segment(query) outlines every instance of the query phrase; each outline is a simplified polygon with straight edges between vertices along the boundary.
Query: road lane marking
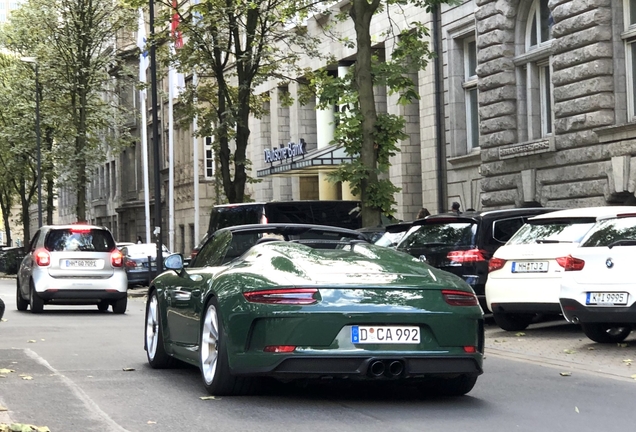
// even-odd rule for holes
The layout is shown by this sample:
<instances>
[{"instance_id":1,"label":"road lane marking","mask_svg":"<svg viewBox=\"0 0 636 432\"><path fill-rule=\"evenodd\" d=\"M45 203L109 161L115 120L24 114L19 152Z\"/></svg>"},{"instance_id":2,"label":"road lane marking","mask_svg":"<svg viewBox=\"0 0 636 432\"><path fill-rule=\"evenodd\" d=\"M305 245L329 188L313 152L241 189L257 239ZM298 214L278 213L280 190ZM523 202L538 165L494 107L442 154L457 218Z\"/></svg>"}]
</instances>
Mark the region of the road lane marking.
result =
<instances>
[{"instance_id":1,"label":"road lane marking","mask_svg":"<svg viewBox=\"0 0 636 432\"><path fill-rule=\"evenodd\" d=\"M62 380L62 381L74 394L94 416L108 425L108 429L103 432L131 432L117 424L106 412L105 412L73 381L52 367L46 360L30 349L24 349L25 354L33 360L48 369Z\"/></svg>"}]
</instances>

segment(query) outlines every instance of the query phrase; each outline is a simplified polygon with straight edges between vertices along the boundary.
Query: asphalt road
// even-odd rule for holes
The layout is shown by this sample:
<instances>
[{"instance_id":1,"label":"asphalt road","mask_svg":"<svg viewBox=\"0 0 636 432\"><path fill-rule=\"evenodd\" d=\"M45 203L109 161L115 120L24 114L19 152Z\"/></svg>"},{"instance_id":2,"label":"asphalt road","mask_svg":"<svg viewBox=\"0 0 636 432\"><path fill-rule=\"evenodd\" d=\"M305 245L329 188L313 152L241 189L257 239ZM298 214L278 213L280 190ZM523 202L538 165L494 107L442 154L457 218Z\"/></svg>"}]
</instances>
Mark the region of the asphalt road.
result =
<instances>
[{"instance_id":1,"label":"asphalt road","mask_svg":"<svg viewBox=\"0 0 636 432\"><path fill-rule=\"evenodd\" d=\"M574 431L622 431L634 429L630 413L633 408L636 382L628 377L577 370L570 376L560 376L564 365L543 363L516 351L509 359L501 349L485 359L485 372L470 395L460 398L421 398L413 388L403 386L395 388L325 384L306 386L276 386L257 396L220 398L213 400L200 400L205 394L197 369L186 367L169 370L153 370L147 366L143 347L144 303L142 298L130 299L127 314L99 313L96 307L46 307L42 315L15 310L15 281L0 280L0 297L7 303L6 322L0 322L0 369L13 369L0 380L0 404L9 410L0 414L0 423L12 421L50 427L52 432L181 431L392 431Z\"/></svg>"}]
</instances>

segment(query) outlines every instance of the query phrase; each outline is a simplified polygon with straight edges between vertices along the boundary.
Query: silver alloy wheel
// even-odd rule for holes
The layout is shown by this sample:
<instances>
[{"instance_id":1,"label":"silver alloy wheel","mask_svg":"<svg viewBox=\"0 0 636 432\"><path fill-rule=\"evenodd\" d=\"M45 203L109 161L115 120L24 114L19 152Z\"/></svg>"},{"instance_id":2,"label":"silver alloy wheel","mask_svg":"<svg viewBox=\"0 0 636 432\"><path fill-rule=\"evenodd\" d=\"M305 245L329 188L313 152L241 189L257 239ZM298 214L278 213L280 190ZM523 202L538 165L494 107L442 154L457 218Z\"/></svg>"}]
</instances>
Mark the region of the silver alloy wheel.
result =
<instances>
[{"instance_id":1,"label":"silver alloy wheel","mask_svg":"<svg viewBox=\"0 0 636 432\"><path fill-rule=\"evenodd\" d=\"M207 385L211 385L215 377L218 357L218 346L219 328L218 315L215 306L211 304L207 308L202 330L200 351L201 359L201 368L202 374Z\"/></svg>"},{"instance_id":2,"label":"silver alloy wheel","mask_svg":"<svg viewBox=\"0 0 636 432\"><path fill-rule=\"evenodd\" d=\"M158 342L159 335L158 302L157 297L154 293L150 300L147 313L146 334L146 343L148 355L151 359L155 358Z\"/></svg>"}]
</instances>

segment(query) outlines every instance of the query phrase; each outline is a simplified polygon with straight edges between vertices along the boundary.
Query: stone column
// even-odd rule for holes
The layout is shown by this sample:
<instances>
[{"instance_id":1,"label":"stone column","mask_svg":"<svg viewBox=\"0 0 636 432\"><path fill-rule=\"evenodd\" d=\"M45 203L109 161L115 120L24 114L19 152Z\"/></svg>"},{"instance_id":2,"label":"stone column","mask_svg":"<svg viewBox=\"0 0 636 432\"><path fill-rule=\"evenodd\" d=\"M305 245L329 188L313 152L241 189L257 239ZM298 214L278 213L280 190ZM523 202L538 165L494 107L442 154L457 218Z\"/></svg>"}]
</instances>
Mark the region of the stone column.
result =
<instances>
[{"instance_id":1,"label":"stone column","mask_svg":"<svg viewBox=\"0 0 636 432\"><path fill-rule=\"evenodd\" d=\"M317 147L322 148L327 147L334 138L335 125L334 106L323 109L316 109L317 141ZM328 181L325 173L319 173L318 185L319 189L319 200L334 200L338 198L337 187L334 183Z\"/></svg>"},{"instance_id":2,"label":"stone column","mask_svg":"<svg viewBox=\"0 0 636 432\"><path fill-rule=\"evenodd\" d=\"M271 144L277 148L285 145L290 141L289 108L281 105L280 96L281 92L287 91L287 88L276 88L271 93L270 107L271 129ZM274 177L272 180L272 199L278 201L285 201L292 200L291 179L288 177Z\"/></svg>"}]
</instances>

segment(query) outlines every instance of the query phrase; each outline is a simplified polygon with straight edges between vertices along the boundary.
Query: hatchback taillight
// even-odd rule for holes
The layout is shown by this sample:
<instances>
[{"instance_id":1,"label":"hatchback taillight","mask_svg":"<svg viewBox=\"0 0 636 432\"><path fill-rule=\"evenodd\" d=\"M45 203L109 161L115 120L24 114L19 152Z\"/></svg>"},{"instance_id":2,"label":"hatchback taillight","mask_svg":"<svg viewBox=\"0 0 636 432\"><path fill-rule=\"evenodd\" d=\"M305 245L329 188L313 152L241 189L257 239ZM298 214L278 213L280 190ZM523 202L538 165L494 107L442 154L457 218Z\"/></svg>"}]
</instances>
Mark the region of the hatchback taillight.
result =
<instances>
[{"instance_id":1,"label":"hatchback taillight","mask_svg":"<svg viewBox=\"0 0 636 432\"><path fill-rule=\"evenodd\" d=\"M494 257L490 259L489 264L489 272L492 272L500 269L504 267L506 262L506 260L500 258L496 258Z\"/></svg>"},{"instance_id":2,"label":"hatchback taillight","mask_svg":"<svg viewBox=\"0 0 636 432\"><path fill-rule=\"evenodd\" d=\"M37 265L40 266L49 266L51 263L50 255L46 250L42 249L35 251L35 260Z\"/></svg>"},{"instance_id":3,"label":"hatchback taillight","mask_svg":"<svg viewBox=\"0 0 636 432\"><path fill-rule=\"evenodd\" d=\"M475 306L479 305L477 297L474 293L456 290L442 290L442 294L444 299L447 304L454 306Z\"/></svg>"},{"instance_id":4,"label":"hatchback taillight","mask_svg":"<svg viewBox=\"0 0 636 432\"><path fill-rule=\"evenodd\" d=\"M471 250L466 250L452 251L447 254L447 259L453 263L457 263L461 264L465 263L482 262L486 260L484 256L485 251L477 249L469 249Z\"/></svg>"},{"instance_id":5,"label":"hatchback taillight","mask_svg":"<svg viewBox=\"0 0 636 432\"><path fill-rule=\"evenodd\" d=\"M570 255L569 256L556 258L556 262L562 267L563 267L565 271L579 271L583 269L585 264L585 261L581 259L575 258Z\"/></svg>"},{"instance_id":6,"label":"hatchback taillight","mask_svg":"<svg viewBox=\"0 0 636 432\"><path fill-rule=\"evenodd\" d=\"M253 303L277 304L286 305L308 305L317 303L318 299L314 298L318 290L313 288L295 288L293 289L288 289L266 290L247 292L243 294L247 301Z\"/></svg>"},{"instance_id":7,"label":"hatchback taillight","mask_svg":"<svg viewBox=\"0 0 636 432\"><path fill-rule=\"evenodd\" d=\"M119 250L116 250L111 253L111 263L113 267L122 267L123 263L123 256Z\"/></svg>"}]
</instances>

